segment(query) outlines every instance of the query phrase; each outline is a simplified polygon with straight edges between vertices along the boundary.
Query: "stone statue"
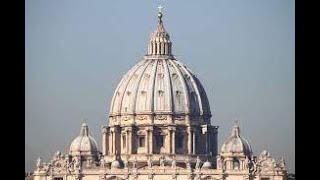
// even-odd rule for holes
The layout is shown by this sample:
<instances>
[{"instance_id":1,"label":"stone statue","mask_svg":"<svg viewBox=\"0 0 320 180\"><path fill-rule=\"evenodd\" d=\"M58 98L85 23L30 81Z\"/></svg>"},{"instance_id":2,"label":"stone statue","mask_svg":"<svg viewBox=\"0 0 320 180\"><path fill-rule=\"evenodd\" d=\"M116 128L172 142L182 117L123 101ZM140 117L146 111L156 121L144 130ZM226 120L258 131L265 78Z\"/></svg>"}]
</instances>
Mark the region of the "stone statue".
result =
<instances>
[{"instance_id":1,"label":"stone statue","mask_svg":"<svg viewBox=\"0 0 320 180\"><path fill-rule=\"evenodd\" d=\"M200 156L197 156L195 168L198 169L200 169L201 161L199 157Z\"/></svg>"},{"instance_id":2,"label":"stone statue","mask_svg":"<svg viewBox=\"0 0 320 180\"><path fill-rule=\"evenodd\" d=\"M69 172L73 172L74 170L74 162L70 162L68 165L68 170Z\"/></svg>"},{"instance_id":3,"label":"stone statue","mask_svg":"<svg viewBox=\"0 0 320 180\"><path fill-rule=\"evenodd\" d=\"M86 166L87 164L87 167L92 167L93 163L92 159L88 159L87 162Z\"/></svg>"},{"instance_id":4,"label":"stone statue","mask_svg":"<svg viewBox=\"0 0 320 180\"><path fill-rule=\"evenodd\" d=\"M100 167L104 168L105 166L105 161L103 157L101 157L100 162Z\"/></svg>"},{"instance_id":5,"label":"stone statue","mask_svg":"<svg viewBox=\"0 0 320 180\"><path fill-rule=\"evenodd\" d=\"M38 157L36 167L37 165L37 170L41 170L42 166L42 161L41 157Z\"/></svg>"},{"instance_id":6,"label":"stone statue","mask_svg":"<svg viewBox=\"0 0 320 180\"><path fill-rule=\"evenodd\" d=\"M171 163L172 168L176 168L176 160L174 156Z\"/></svg>"},{"instance_id":7,"label":"stone statue","mask_svg":"<svg viewBox=\"0 0 320 180\"><path fill-rule=\"evenodd\" d=\"M43 163L43 170L47 172L48 172L51 166L51 164L49 163Z\"/></svg>"},{"instance_id":8,"label":"stone statue","mask_svg":"<svg viewBox=\"0 0 320 180\"><path fill-rule=\"evenodd\" d=\"M74 162L74 166L76 169L80 169L81 164L80 157L75 157Z\"/></svg>"},{"instance_id":9,"label":"stone statue","mask_svg":"<svg viewBox=\"0 0 320 180\"><path fill-rule=\"evenodd\" d=\"M151 168L152 168L153 165L152 160L150 155L148 158L147 164L148 162L148 167Z\"/></svg>"},{"instance_id":10,"label":"stone statue","mask_svg":"<svg viewBox=\"0 0 320 180\"><path fill-rule=\"evenodd\" d=\"M128 155L126 155L124 162L124 168L127 169L128 167Z\"/></svg>"},{"instance_id":11,"label":"stone statue","mask_svg":"<svg viewBox=\"0 0 320 180\"><path fill-rule=\"evenodd\" d=\"M137 166L137 158L135 157L132 163L133 168L136 168Z\"/></svg>"},{"instance_id":12,"label":"stone statue","mask_svg":"<svg viewBox=\"0 0 320 180\"><path fill-rule=\"evenodd\" d=\"M61 157L62 155L60 151L57 151L54 155L53 159L55 160L59 160L63 157Z\"/></svg>"},{"instance_id":13,"label":"stone statue","mask_svg":"<svg viewBox=\"0 0 320 180\"><path fill-rule=\"evenodd\" d=\"M221 162L222 164L221 157L220 155L217 155L217 162L216 160L217 164L217 169L222 169Z\"/></svg>"},{"instance_id":14,"label":"stone statue","mask_svg":"<svg viewBox=\"0 0 320 180\"><path fill-rule=\"evenodd\" d=\"M250 160L248 156L246 156L245 163L247 169L251 170L252 168L252 161Z\"/></svg>"},{"instance_id":15,"label":"stone statue","mask_svg":"<svg viewBox=\"0 0 320 180\"><path fill-rule=\"evenodd\" d=\"M266 159L270 158L270 153L268 151L264 150L264 152L263 150L260 156L260 159L266 160Z\"/></svg>"},{"instance_id":16,"label":"stone statue","mask_svg":"<svg viewBox=\"0 0 320 180\"><path fill-rule=\"evenodd\" d=\"M281 157L280 160L280 165L279 163L280 168L285 169L285 161L283 157Z\"/></svg>"},{"instance_id":17,"label":"stone statue","mask_svg":"<svg viewBox=\"0 0 320 180\"><path fill-rule=\"evenodd\" d=\"M163 156L161 156L159 160L160 161L160 165L162 168L165 164L165 157Z\"/></svg>"},{"instance_id":18,"label":"stone statue","mask_svg":"<svg viewBox=\"0 0 320 180\"><path fill-rule=\"evenodd\" d=\"M124 163L124 168L127 169L128 167L128 160L125 160Z\"/></svg>"},{"instance_id":19,"label":"stone statue","mask_svg":"<svg viewBox=\"0 0 320 180\"><path fill-rule=\"evenodd\" d=\"M191 169L191 167L189 157L187 157L185 161L186 167L187 169Z\"/></svg>"},{"instance_id":20,"label":"stone statue","mask_svg":"<svg viewBox=\"0 0 320 180\"><path fill-rule=\"evenodd\" d=\"M276 168L277 165L273 157L272 159L271 157L270 162L270 166L268 167L272 168Z\"/></svg>"}]
</instances>

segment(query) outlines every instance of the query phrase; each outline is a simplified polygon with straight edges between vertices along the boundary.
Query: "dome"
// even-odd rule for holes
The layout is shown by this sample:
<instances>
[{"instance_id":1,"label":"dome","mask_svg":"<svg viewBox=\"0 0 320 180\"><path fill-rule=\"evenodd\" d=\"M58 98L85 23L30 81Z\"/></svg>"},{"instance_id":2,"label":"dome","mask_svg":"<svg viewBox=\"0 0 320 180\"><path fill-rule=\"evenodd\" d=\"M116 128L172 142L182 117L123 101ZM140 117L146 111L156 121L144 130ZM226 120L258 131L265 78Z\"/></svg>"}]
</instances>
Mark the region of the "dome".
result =
<instances>
[{"instance_id":1,"label":"dome","mask_svg":"<svg viewBox=\"0 0 320 180\"><path fill-rule=\"evenodd\" d=\"M252 150L250 145L248 141L242 137L240 135L240 129L238 125L236 124L233 129L232 132L231 136L225 141L221 148L221 153L236 153L243 154L246 156L251 156L252 154Z\"/></svg>"},{"instance_id":2,"label":"dome","mask_svg":"<svg viewBox=\"0 0 320 180\"><path fill-rule=\"evenodd\" d=\"M193 74L191 70L178 60L171 54L171 43L169 34L165 31L161 17L155 31L152 34L148 46L148 54L125 74L115 90L110 106L109 117L115 120L120 116L148 115L164 115L181 116L187 115L210 122L211 113L207 96L205 91L198 78Z\"/></svg>"},{"instance_id":3,"label":"dome","mask_svg":"<svg viewBox=\"0 0 320 180\"><path fill-rule=\"evenodd\" d=\"M202 168L203 169L208 169L212 168L212 164L208 161L207 161L203 163Z\"/></svg>"},{"instance_id":4,"label":"dome","mask_svg":"<svg viewBox=\"0 0 320 180\"><path fill-rule=\"evenodd\" d=\"M83 123L81 128L80 135L73 140L70 146L70 154L72 155L76 155L93 156L97 156L98 149L97 148L97 144L95 140L89 135L89 131L88 126L86 123Z\"/></svg>"},{"instance_id":5,"label":"dome","mask_svg":"<svg viewBox=\"0 0 320 180\"><path fill-rule=\"evenodd\" d=\"M121 166L120 162L118 160L114 160L113 162L112 160L111 167L112 168L120 168Z\"/></svg>"},{"instance_id":6,"label":"dome","mask_svg":"<svg viewBox=\"0 0 320 180\"><path fill-rule=\"evenodd\" d=\"M159 113L176 114L185 114L206 116L210 116L210 108L206 94L200 82L194 74L184 65L176 59L144 59L132 68L123 78L116 89L114 94L110 108L110 116L120 115L154 113L155 114Z\"/></svg>"}]
</instances>

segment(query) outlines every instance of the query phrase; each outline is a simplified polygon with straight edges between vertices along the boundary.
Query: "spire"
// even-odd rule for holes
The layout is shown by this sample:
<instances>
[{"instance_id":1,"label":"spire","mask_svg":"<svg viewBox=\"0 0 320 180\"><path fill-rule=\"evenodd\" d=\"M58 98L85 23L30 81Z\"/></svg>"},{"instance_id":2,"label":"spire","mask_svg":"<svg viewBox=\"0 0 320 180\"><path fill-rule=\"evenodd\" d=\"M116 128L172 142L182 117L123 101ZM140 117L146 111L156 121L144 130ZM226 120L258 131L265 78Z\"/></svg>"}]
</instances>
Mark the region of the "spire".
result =
<instances>
[{"instance_id":1,"label":"spire","mask_svg":"<svg viewBox=\"0 0 320 180\"><path fill-rule=\"evenodd\" d=\"M159 23L162 23L162 19L163 15L162 10L163 8L161 4L158 6L158 13Z\"/></svg>"},{"instance_id":2,"label":"spire","mask_svg":"<svg viewBox=\"0 0 320 180\"><path fill-rule=\"evenodd\" d=\"M232 136L235 137L240 137L240 129L238 123L238 121L236 121L232 131Z\"/></svg>"},{"instance_id":3,"label":"spire","mask_svg":"<svg viewBox=\"0 0 320 180\"><path fill-rule=\"evenodd\" d=\"M162 17L163 19L163 8L160 3L158 10L158 23L156 28L154 32L152 33L151 34L148 46L148 51L147 55L151 56L156 55L160 55L171 56L171 43L169 34L166 31L164 27Z\"/></svg>"},{"instance_id":4,"label":"spire","mask_svg":"<svg viewBox=\"0 0 320 180\"><path fill-rule=\"evenodd\" d=\"M85 123L87 122L83 122L81 126L80 136L88 136L89 130L88 129L88 125Z\"/></svg>"}]
</instances>

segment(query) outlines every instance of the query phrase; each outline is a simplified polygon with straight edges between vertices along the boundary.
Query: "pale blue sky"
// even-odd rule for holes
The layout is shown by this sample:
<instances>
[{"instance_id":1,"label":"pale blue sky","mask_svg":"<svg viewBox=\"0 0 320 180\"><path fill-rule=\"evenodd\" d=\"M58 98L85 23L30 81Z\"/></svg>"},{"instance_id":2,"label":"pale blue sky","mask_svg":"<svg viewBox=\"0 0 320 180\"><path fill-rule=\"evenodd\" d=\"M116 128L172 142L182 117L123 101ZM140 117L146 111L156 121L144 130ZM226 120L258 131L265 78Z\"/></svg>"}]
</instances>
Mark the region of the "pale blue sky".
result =
<instances>
[{"instance_id":1,"label":"pale blue sky","mask_svg":"<svg viewBox=\"0 0 320 180\"><path fill-rule=\"evenodd\" d=\"M164 0L164 23L173 43L173 54L196 74L202 83L207 93L213 114L212 123L219 126L219 147L229 135L236 117L238 119L242 133L251 143L256 156L264 149L268 149L278 162L280 155L285 158L290 172L295 172L295 63L295 5L293 0L203 0L199 1L183 0ZM66 153L71 142L79 133L81 120L86 117L91 132L101 148L101 126L106 125L109 106L115 88L124 74L143 57L146 52L147 42L150 34L156 26L158 0L148 0L126 1L86 0L26 0L25 33L25 85L26 104L25 119L25 162L26 170L33 170L37 156L41 156L45 161L49 161L56 150Z\"/></svg>"}]
</instances>

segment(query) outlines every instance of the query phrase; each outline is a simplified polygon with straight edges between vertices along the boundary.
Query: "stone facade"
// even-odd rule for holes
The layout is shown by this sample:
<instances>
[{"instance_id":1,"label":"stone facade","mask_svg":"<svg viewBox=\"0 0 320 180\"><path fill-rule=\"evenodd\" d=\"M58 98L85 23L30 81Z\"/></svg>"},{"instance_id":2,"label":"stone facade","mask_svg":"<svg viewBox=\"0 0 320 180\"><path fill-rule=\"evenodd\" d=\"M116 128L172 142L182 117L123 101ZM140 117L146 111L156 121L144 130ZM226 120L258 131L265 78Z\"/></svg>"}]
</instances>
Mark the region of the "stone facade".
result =
<instances>
[{"instance_id":1,"label":"stone facade","mask_svg":"<svg viewBox=\"0 0 320 180\"><path fill-rule=\"evenodd\" d=\"M110 107L108 126L102 126L102 146L99 152L96 141L90 136L88 125L83 122L80 133L71 144L69 154L55 153L50 163L43 163L40 157L37 161L37 168L34 172L34 180L105 180L109 179L166 180L170 179L181 180L216 180L220 179L231 180L249 179L266 180L282 180L286 179L285 163L283 159L277 164L267 151L263 151L259 157L253 156L252 150L248 141L240 136L240 126L235 125L230 136L223 145L219 154L217 142L218 127L210 124L211 113L208 99L204 89L197 77L184 65L172 55L172 43L169 36L164 27L162 19L163 13L159 11L159 21L155 31L151 35L146 56L125 75L115 90Z\"/></svg>"}]
</instances>

